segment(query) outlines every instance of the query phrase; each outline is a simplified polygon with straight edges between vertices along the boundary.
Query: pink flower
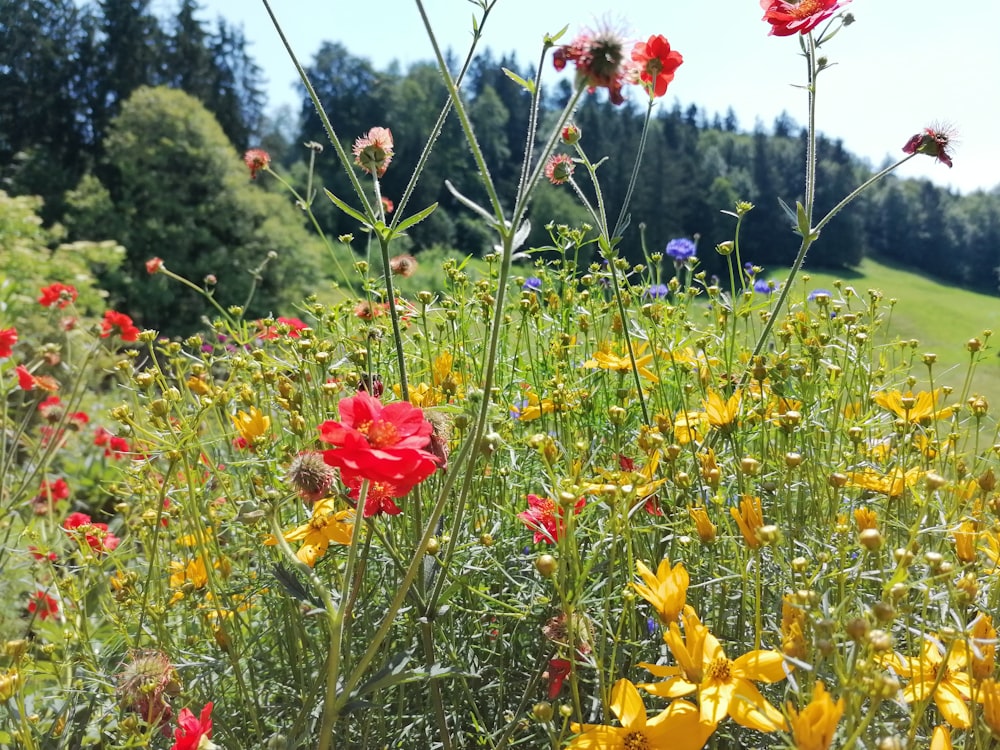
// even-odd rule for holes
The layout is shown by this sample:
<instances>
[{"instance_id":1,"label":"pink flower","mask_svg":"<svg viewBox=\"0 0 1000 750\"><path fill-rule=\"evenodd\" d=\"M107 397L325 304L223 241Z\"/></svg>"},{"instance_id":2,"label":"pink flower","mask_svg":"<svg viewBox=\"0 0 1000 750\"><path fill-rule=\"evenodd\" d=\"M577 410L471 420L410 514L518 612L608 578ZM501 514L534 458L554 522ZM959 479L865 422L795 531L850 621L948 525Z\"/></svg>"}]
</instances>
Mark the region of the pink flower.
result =
<instances>
[{"instance_id":1,"label":"pink flower","mask_svg":"<svg viewBox=\"0 0 1000 750\"><path fill-rule=\"evenodd\" d=\"M388 198L383 196L381 199L382 206L385 214L391 214L394 210L394 204L392 200Z\"/></svg>"},{"instance_id":2,"label":"pink flower","mask_svg":"<svg viewBox=\"0 0 1000 750\"><path fill-rule=\"evenodd\" d=\"M243 159L250 172L251 179L256 179L258 172L267 168L270 162L270 157L268 152L262 149L257 148L246 150Z\"/></svg>"},{"instance_id":3,"label":"pink flower","mask_svg":"<svg viewBox=\"0 0 1000 750\"><path fill-rule=\"evenodd\" d=\"M121 539L108 531L108 524L93 522L89 515L79 512L73 512L63 521L63 528L69 532L77 532L95 553L103 554L115 550L119 544Z\"/></svg>"},{"instance_id":4,"label":"pink flower","mask_svg":"<svg viewBox=\"0 0 1000 750\"><path fill-rule=\"evenodd\" d=\"M521 512L517 516L528 528L534 531L534 543L545 542L554 545L565 531L565 510L549 498L542 498L532 494L527 494L528 510ZM585 503L585 499L581 498L574 504L574 513L579 514Z\"/></svg>"},{"instance_id":5,"label":"pink flower","mask_svg":"<svg viewBox=\"0 0 1000 750\"><path fill-rule=\"evenodd\" d=\"M200 717L196 718L188 708L181 709L178 718L178 726L175 730L175 741L170 750L211 750L217 746L210 741L212 734L212 723L211 714L214 703L208 702L201 711Z\"/></svg>"},{"instance_id":6,"label":"pink flower","mask_svg":"<svg viewBox=\"0 0 1000 750\"><path fill-rule=\"evenodd\" d=\"M57 617L59 612L57 600L42 590L38 590L29 596L29 601L27 607L28 612L43 620Z\"/></svg>"},{"instance_id":7,"label":"pink flower","mask_svg":"<svg viewBox=\"0 0 1000 750\"><path fill-rule=\"evenodd\" d=\"M372 127L366 135L356 140L352 150L355 157L355 163L368 173L376 173L379 178L383 175L390 163L393 156L393 140L391 132L388 128L378 127Z\"/></svg>"},{"instance_id":8,"label":"pink flower","mask_svg":"<svg viewBox=\"0 0 1000 750\"><path fill-rule=\"evenodd\" d=\"M38 299L39 304L45 307L50 307L54 305L59 309L63 309L77 300L78 294L76 288L71 285L67 285L60 283L54 283L41 289L41 295Z\"/></svg>"},{"instance_id":9,"label":"pink flower","mask_svg":"<svg viewBox=\"0 0 1000 750\"><path fill-rule=\"evenodd\" d=\"M785 0L760 0L760 5L765 12L763 19L772 25L770 35L781 36L789 36L797 33L806 34L818 25L832 16L842 7L852 0L801 0L797 2L789 2Z\"/></svg>"},{"instance_id":10,"label":"pink flower","mask_svg":"<svg viewBox=\"0 0 1000 750\"><path fill-rule=\"evenodd\" d=\"M12 348L18 339L17 331L14 327L0 330L0 358L9 358L12 354Z\"/></svg>"},{"instance_id":11,"label":"pink flower","mask_svg":"<svg viewBox=\"0 0 1000 750\"><path fill-rule=\"evenodd\" d=\"M544 174L552 184L557 185L567 182L572 176L575 166L572 158L566 154L556 154L549 159L544 168Z\"/></svg>"},{"instance_id":12,"label":"pink flower","mask_svg":"<svg viewBox=\"0 0 1000 750\"><path fill-rule=\"evenodd\" d=\"M665 37L661 35L649 36L648 41L636 44L631 55L633 61L638 65L640 70L639 75L640 79L653 97L662 97L666 93L668 85L673 79L675 71L684 62L681 54L673 50Z\"/></svg>"},{"instance_id":13,"label":"pink flower","mask_svg":"<svg viewBox=\"0 0 1000 750\"><path fill-rule=\"evenodd\" d=\"M117 334L125 342L135 342L138 338L139 330L133 323L132 319L126 314L110 310L104 313L104 317L102 323L102 329L101 338L107 338L113 334Z\"/></svg>"}]
</instances>

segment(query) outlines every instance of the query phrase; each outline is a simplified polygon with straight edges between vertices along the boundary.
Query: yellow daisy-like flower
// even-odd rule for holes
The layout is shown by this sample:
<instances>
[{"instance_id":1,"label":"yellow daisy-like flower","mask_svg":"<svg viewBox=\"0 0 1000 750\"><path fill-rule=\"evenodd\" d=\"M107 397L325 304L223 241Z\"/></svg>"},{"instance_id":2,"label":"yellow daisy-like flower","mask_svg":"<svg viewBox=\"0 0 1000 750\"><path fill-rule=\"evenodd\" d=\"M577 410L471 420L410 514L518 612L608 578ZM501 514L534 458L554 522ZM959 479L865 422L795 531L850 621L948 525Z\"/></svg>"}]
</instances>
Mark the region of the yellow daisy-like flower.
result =
<instances>
[{"instance_id":1,"label":"yellow daisy-like flower","mask_svg":"<svg viewBox=\"0 0 1000 750\"><path fill-rule=\"evenodd\" d=\"M556 409L554 402L548 399L541 399L533 393L526 393L524 401L520 404L511 406L510 411L512 417L521 421L530 421L538 419L544 414L553 413Z\"/></svg>"},{"instance_id":2,"label":"yellow daisy-like flower","mask_svg":"<svg viewBox=\"0 0 1000 750\"><path fill-rule=\"evenodd\" d=\"M925 635L919 657L911 657L892 654L884 658L884 662L894 667L901 677L909 679L909 683L902 689L902 699L909 703L922 702L932 697L943 718L954 728L968 729L971 725L971 715L968 705L971 695L971 677L964 671L968 664L968 653L965 642L955 641L948 652L936 637Z\"/></svg>"},{"instance_id":3,"label":"yellow daisy-like flower","mask_svg":"<svg viewBox=\"0 0 1000 750\"><path fill-rule=\"evenodd\" d=\"M352 537L355 511L351 509L335 511L336 499L328 497L320 500L313 505L311 518L309 522L287 532L283 536L287 542L302 541L302 545L297 552L298 559L310 567L314 567L317 561L327 550L330 543L350 545ZM276 545L277 541L274 536L270 536L263 542L267 545Z\"/></svg>"},{"instance_id":4,"label":"yellow daisy-like flower","mask_svg":"<svg viewBox=\"0 0 1000 750\"><path fill-rule=\"evenodd\" d=\"M682 618L685 626L683 638L677 623L671 623L669 631L664 634L664 639L677 662L677 666L640 664L656 676L668 678L660 682L640 684L640 688L660 697L672 698L697 693L700 706L700 722L715 727L727 714L742 725L765 733L787 728L783 715L763 697L753 681L772 683L786 678L786 661L780 652L768 650L755 650L730 661L718 640L700 621L692 608L686 607Z\"/></svg>"},{"instance_id":5,"label":"yellow daisy-like flower","mask_svg":"<svg viewBox=\"0 0 1000 750\"><path fill-rule=\"evenodd\" d=\"M929 750L953 750L953 745L950 733L950 729L944 725L937 725L933 730L929 747Z\"/></svg>"},{"instance_id":6,"label":"yellow daisy-like flower","mask_svg":"<svg viewBox=\"0 0 1000 750\"><path fill-rule=\"evenodd\" d=\"M982 718L995 737L1000 738L1000 684L991 678L980 683L976 698L983 704Z\"/></svg>"},{"instance_id":7,"label":"yellow daisy-like flower","mask_svg":"<svg viewBox=\"0 0 1000 750\"><path fill-rule=\"evenodd\" d=\"M924 473L919 467L915 467L905 472L897 467L886 474L882 474L872 469L866 468L859 471L849 472L847 486L865 489L884 494L891 498L902 496L906 488L915 486Z\"/></svg>"},{"instance_id":8,"label":"yellow daisy-like flower","mask_svg":"<svg viewBox=\"0 0 1000 750\"><path fill-rule=\"evenodd\" d=\"M186 594L194 590L202 590L208 585L209 577L205 558L200 556L186 562L178 561L170 561L169 566L170 573L169 586L174 592L169 603L173 604L183 599ZM227 578L231 571L231 564L227 558L223 557L213 563L213 568L219 572L223 578Z\"/></svg>"},{"instance_id":9,"label":"yellow daisy-like flower","mask_svg":"<svg viewBox=\"0 0 1000 750\"><path fill-rule=\"evenodd\" d=\"M673 750L700 750L716 728L714 724L708 725L699 721L698 709L692 703L682 700L673 702L663 711L651 719L647 717L645 707L635 685L626 679L620 679L612 689L610 708L623 726L617 727L602 725L572 723L571 730L580 734L571 741L566 750L652 750L669 747Z\"/></svg>"},{"instance_id":10,"label":"yellow daisy-like flower","mask_svg":"<svg viewBox=\"0 0 1000 750\"><path fill-rule=\"evenodd\" d=\"M902 419L909 423L927 424L931 421L949 418L954 411L954 407L937 408L939 403L942 399L942 389L938 388L932 392L921 391L914 395L911 390L904 394L897 390L877 392L872 395L873 400L882 407L892 412Z\"/></svg>"},{"instance_id":11,"label":"yellow daisy-like flower","mask_svg":"<svg viewBox=\"0 0 1000 750\"><path fill-rule=\"evenodd\" d=\"M240 436L248 445L252 445L270 430L271 419L255 407L250 406L248 412L240 411L231 417L235 427Z\"/></svg>"},{"instance_id":12,"label":"yellow daisy-like flower","mask_svg":"<svg viewBox=\"0 0 1000 750\"><path fill-rule=\"evenodd\" d=\"M708 421L712 426L724 431L731 429L735 424L739 414L742 396L741 392L736 392L726 400L717 392L709 389L702 403L708 417Z\"/></svg>"},{"instance_id":13,"label":"yellow daisy-like flower","mask_svg":"<svg viewBox=\"0 0 1000 750\"><path fill-rule=\"evenodd\" d=\"M822 682L816 681L812 700L799 713L790 702L786 705L796 750L828 750L831 746L837 725L843 714L845 706L843 698L833 701Z\"/></svg>"},{"instance_id":14,"label":"yellow daisy-like flower","mask_svg":"<svg viewBox=\"0 0 1000 750\"><path fill-rule=\"evenodd\" d=\"M665 558L660 563L655 575L643 562L637 560L636 565L639 575L643 578L645 585L631 583L632 587L648 602L655 608L662 623L667 624L676 622L686 602L686 595L689 582L689 575L682 563L678 563L671 569L669 559Z\"/></svg>"},{"instance_id":15,"label":"yellow daisy-like flower","mask_svg":"<svg viewBox=\"0 0 1000 750\"><path fill-rule=\"evenodd\" d=\"M5 702L11 699L23 684L24 682L23 676L15 669L9 669L4 673L0 673L0 702Z\"/></svg>"},{"instance_id":16,"label":"yellow daisy-like flower","mask_svg":"<svg viewBox=\"0 0 1000 750\"><path fill-rule=\"evenodd\" d=\"M741 499L739 509L730 507L730 512L737 524L747 546L753 549L758 549L762 544L757 532L764 525L762 514L761 501L759 497L744 495Z\"/></svg>"},{"instance_id":17,"label":"yellow daisy-like flower","mask_svg":"<svg viewBox=\"0 0 1000 750\"><path fill-rule=\"evenodd\" d=\"M953 531L956 554L959 560L965 563L970 563L975 561L977 556L976 547L976 540L978 533L978 523L971 519L965 519Z\"/></svg>"},{"instance_id":18,"label":"yellow daisy-like flower","mask_svg":"<svg viewBox=\"0 0 1000 750\"><path fill-rule=\"evenodd\" d=\"M605 344L593 357L582 364L586 368L597 368L615 371L621 373L627 373L632 371L632 361L626 352L625 356L619 356L613 353L610 344ZM648 343L644 343L635 349L635 363L639 374L654 383L658 383L659 379L647 366L653 362L654 357L653 353L643 354L648 347Z\"/></svg>"},{"instance_id":19,"label":"yellow daisy-like flower","mask_svg":"<svg viewBox=\"0 0 1000 750\"><path fill-rule=\"evenodd\" d=\"M868 508L862 507L854 510L853 514L857 528L859 532L873 529L877 529L877 523L878 517L877 512Z\"/></svg>"},{"instance_id":20,"label":"yellow daisy-like flower","mask_svg":"<svg viewBox=\"0 0 1000 750\"><path fill-rule=\"evenodd\" d=\"M716 526L710 519L704 507L693 507L688 509L689 515L695 524L696 530L700 539L703 543L709 543L714 541L716 537Z\"/></svg>"},{"instance_id":21,"label":"yellow daisy-like flower","mask_svg":"<svg viewBox=\"0 0 1000 750\"><path fill-rule=\"evenodd\" d=\"M710 425L707 413L702 411L679 411L675 417L673 424L673 434L679 444L685 445L691 442L699 442L709 429Z\"/></svg>"}]
</instances>

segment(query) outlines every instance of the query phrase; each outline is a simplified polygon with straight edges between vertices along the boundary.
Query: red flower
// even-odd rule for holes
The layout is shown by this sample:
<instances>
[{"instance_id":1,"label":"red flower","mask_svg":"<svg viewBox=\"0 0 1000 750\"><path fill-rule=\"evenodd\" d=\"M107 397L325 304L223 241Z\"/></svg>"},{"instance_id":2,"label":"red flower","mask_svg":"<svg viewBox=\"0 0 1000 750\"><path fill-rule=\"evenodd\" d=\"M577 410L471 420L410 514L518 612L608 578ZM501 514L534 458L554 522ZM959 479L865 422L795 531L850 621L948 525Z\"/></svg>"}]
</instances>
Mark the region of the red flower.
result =
<instances>
[{"instance_id":1,"label":"red flower","mask_svg":"<svg viewBox=\"0 0 1000 750\"><path fill-rule=\"evenodd\" d=\"M549 498L541 498L533 494L527 494L528 509L516 515L528 528L534 531L533 542L538 543L543 541L552 544L556 543L565 530L564 509ZM574 514L579 514L585 503L585 498L580 498L574 506Z\"/></svg>"},{"instance_id":2,"label":"red flower","mask_svg":"<svg viewBox=\"0 0 1000 750\"><path fill-rule=\"evenodd\" d=\"M0 329L0 358L6 358L12 356L12 348L18 339L16 328Z\"/></svg>"},{"instance_id":3,"label":"red flower","mask_svg":"<svg viewBox=\"0 0 1000 750\"><path fill-rule=\"evenodd\" d=\"M43 375L35 376L23 365L18 365L15 369L18 379L19 387L23 390L30 391L36 388L52 393L60 389L60 383L51 377Z\"/></svg>"},{"instance_id":4,"label":"red flower","mask_svg":"<svg viewBox=\"0 0 1000 750\"><path fill-rule=\"evenodd\" d=\"M269 166L270 158L269 153L262 149L248 149L244 155L243 159L250 172L251 179L256 179L258 172L265 169Z\"/></svg>"},{"instance_id":5,"label":"red flower","mask_svg":"<svg viewBox=\"0 0 1000 750\"><path fill-rule=\"evenodd\" d=\"M105 457L111 457L115 459L119 459L131 452L131 448L125 438L119 437L114 435L102 427L98 427L95 431L94 438L94 444L99 447L103 446L105 448L104 453Z\"/></svg>"},{"instance_id":6,"label":"red flower","mask_svg":"<svg viewBox=\"0 0 1000 750\"><path fill-rule=\"evenodd\" d=\"M582 136L582 133L579 127L574 124L568 124L561 130L561 141L567 145L574 145L579 142Z\"/></svg>"},{"instance_id":7,"label":"red flower","mask_svg":"<svg viewBox=\"0 0 1000 750\"><path fill-rule=\"evenodd\" d=\"M636 44L631 55L633 61L640 66L640 79L653 97L661 97L666 93L668 85L673 79L675 71L684 62L681 54L671 49L668 39L661 35L649 36L648 41Z\"/></svg>"},{"instance_id":8,"label":"red flower","mask_svg":"<svg viewBox=\"0 0 1000 750\"><path fill-rule=\"evenodd\" d=\"M902 149L904 153L911 154L918 153L931 156L951 168L953 164L951 156L947 151L952 134L945 130L930 128L926 128L923 133L916 134L909 139Z\"/></svg>"},{"instance_id":9,"label":"red flower","mask_svg":"<svg viewBox=\"0 0 1000 750\"><path fill-rule=\"evenodd\" d=\"M29 544L28 551L35 560L47 560L54 563L57 559L56 553L51 551L47 553L41 552L38 547Z\"/></svg>"},{"instance_id":10,"label":"red flower","mask_svg":"<svg viewBox=\"0 0 1000 750\"><path fill-rule=\"evenodd\" d=\"M181 709L178 718L178 726L175 730L175 741L170 750L206 750L217 747L209 741L203 742L203 738L210 741L212 734L212 723L211 714L214 703L210 702L203 707L199 718L196 718L188 708Z\"/></svg>"},{"instance_id":11,"label":"red flower","mask_svg":"<svg viewBox=\"0 0 1000 750\"><path fill-rule=\"evenodd\" d=\"M549 663L546 673L549 682L548 693L548 698L551 700L555 699L561 691L563 683L566 677L570 675L572 667L570 660L558 658L552 658Z\"/></svg>"},{"instance_id":12,"label":"red flower","mask_svg":"<svg viewBox=\"0 0 1000 750\"><path fill-rule=\"evenodd\" d=\"M287 336L291 338L300 338L299 331L309 326L298 318L277 317L276 323L288 327ZM265 326L263 321L258 320L257 324L260 329L258 337L265 340L272 340L278 338L280 334L277 326Z\"/></svg>"},{"instance_id":13,"label":"red flower","mask_svg":"<svg viewBox=\"0 0 1000 750\"><path fill-rule=\"evenodd\" d=\"M763 19L772 25L770 35L781 36L789 36L797 33L806 34L818 25L832 16L842 7L852 0L801 0L797 2L789 2L785 0L760 0L760 4L765 13Z\"/></svg>"},{"instance_id":14,"label":"red flower","mask_svg":"<svg viewBox=\"0 0 1000 750\"><path fill-rule=\"evenodd\" d=\"M158 257L149 258L145 263L146 272L151 275L156 273L163 267L163 260Z\"/></svg>"},{"instance_id":15,"label":"red flower","mask_svg":"<svg viewBox=\"0 0 1000 750\"><path fill-rule=\"evenodd\" d=\"M102 324L102 329L101 338L107 338L113 334L119 335L124 342L135 342L139 334L139 330L133 323L132 319L126 314L110 310L105 312Z\"/></svg>"},{"instance_id":16,"label":"red flower","mask_svg":"<svg viewBox=\"0 0 1000 750\"><path fill-rule=\"evenodd\" d=\"M54 283L41 289L41 295L38 299L39 304L46 307L50 307L54 305L59 309L63 309L72 303L76 301L78 294L76 288L71 285L67 285L60 283Z\"/></svg>"},{"instance_id":17,"label":"red flower","mask_svg":"<svg viewBox=\"0 0 1000 750\"><path fill-rule=\"evenodd\" d=\"M395 502L393 498L405 496L406 492L399 492L398 488L391 484L370 481L362 515L366 518L382 514L391 515L398 515L403 512ZM351 475L343 479L349 489L348 496L356 502L360 497L360 489L362 481L361 476Z\"/></svg>"},{"instance_id":18,"label":"red flower","mask_svg":"<svg viewBox=\"0 0 1000 750\"><path fill-rule=\"evenodd\" d=\"M77 532L82 535L88 546L96 553L104 553L112 551L119 545L120 539L108 531L108 524L92 522L90 515L79 512L73 512L63 521L63 528L69 532Z\"/></svg>"},{"instance_id":19,"label":"red flower","mask_svg":"<svg viewBox=\"0 0 1000 750\"><path fill-rule=\"evenodd\" d=\"M37 590L35 593L30 595L27 607L28 612L37 616L40 620L45 620L51 617L54 618L58 616L58 601L41 590Z\"/></svg>"},{"instance_id":20,"label":"red flower","mask_svg":"<svg viewBox=\"0 0 1000 750\"><path fill-rule=\"evenodd\" d=\"M341 400L339 406L341 422L329 420L319 426L321 440L336 447L323 452L326 463L340 469L342 479L347 485L359 478L394 487L394 497L401 497L432 474L438 466L434 455L424 449L430 441L432 426L424 417L423 412L407 402L396 402L384 406L375 398L362 390L355 395Z\"/></svg>"}]
</instances>

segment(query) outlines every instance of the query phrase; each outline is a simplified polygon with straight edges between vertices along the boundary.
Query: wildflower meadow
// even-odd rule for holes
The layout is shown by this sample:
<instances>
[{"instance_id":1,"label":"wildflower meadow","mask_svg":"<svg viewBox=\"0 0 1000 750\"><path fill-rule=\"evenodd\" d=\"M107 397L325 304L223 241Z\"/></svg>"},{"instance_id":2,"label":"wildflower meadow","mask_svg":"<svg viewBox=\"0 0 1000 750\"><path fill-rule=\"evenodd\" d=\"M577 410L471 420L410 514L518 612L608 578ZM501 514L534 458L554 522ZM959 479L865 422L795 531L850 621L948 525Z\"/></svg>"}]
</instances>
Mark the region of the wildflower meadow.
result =
<instances>
[{"instance_id":1,"label":"wildflower meadow","mask_svg":"<svg viewBox=\"0 0 1000 750\"><path fill-rule=\"evenodd\" d=\"M786 220L769 231L798 237L799 253L789 269L761 269L741 251L741 230L756 214L746 199L716 207L731 221L731 238L712 247L691 235L653 248L628 204L643 189L645 129L636 153L593 154L573 115L586 96L645 109L646 125L686 63L665 29L648 28L635 40L603 25L569 27L542 40L535 79L509 74L532 101L517 189L501 194L460 92L476 47L450 64L427 26L448 95L404 194L383 196L380 179L395 168L394 139L407 122L372 122L366 132L341 133L335 111L325 112L292 48L288 51L324 121L328 142L307 144L315 158L338 160L353 191L337 195L305 174L282 174L263 147L246 151L244 178L276 187L314 229L319 206L352 217L357 231L336 238L313 232L343 279L261 319L245 312L265 282L250 268L246 305L220 302L224 282L152 256L137 273L201 297L200 332L171 339L112 308L86 271L7 291L0 313L0 601L0 746L29 749L559 748L599 750L992 748L1000 738L994 613L1000 605L1000 503L997 423L987 398L977 392L976 367L990 351L990 331L963 331L968 358L950 363L891 330L891 302L877 289L811 284L807 255L855 198L911 158L952 162L948 130L900 122L899 159L818 213L815 103L836 67L837 41L869 0L761 0L763 19L744 33L771 36L789 55L789 103L807 117L801 194L782 203ZM411 193L446 121L458 122L478 168L479 184L447 183L455 202L494 237L487 256L435 265L407 251L406 232L432 217L438 206L412 204ZM527 208L541 183L555 185L586 211L584 224L551 215L544 246L528 245ZM538 116L552 70L573 74L570 94L555 118ZM627 195L607 201L600 178L609 161L632 174ZM108 267L121 262L121 247L97 243L76 250ZM698 267L705 256L722 256L727 272L715 278ZM496 0L476 1L475 44ZM645 263L624 260L622 247L640 247Z\"/></svg>"}]
</instances>

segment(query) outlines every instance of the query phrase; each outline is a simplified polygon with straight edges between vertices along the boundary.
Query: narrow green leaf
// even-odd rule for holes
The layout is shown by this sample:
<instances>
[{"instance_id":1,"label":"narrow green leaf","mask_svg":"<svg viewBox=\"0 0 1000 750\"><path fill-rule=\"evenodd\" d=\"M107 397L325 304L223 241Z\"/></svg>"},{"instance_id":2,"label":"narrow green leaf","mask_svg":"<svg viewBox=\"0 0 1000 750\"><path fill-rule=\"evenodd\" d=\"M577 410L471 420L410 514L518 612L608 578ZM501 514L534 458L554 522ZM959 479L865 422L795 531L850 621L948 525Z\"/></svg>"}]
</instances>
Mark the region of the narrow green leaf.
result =
<instances>
[{"instance_id":1,"label":"narrow green leaf","mask_svg":"<svg viewBox=\"0 0 1000 750\"><path fill-rule=\"evenodd\" d=\"M808 216L802 203L797 201L796 204L796 224L799 234L805 237L809 235L811 229Z\"/></svg>"},{"instance_id":2,"label":"narrow green leaf","mask_svg":"<svg viewBox=\"0 0 1000 750\"><path fill-rule=\"evenodd\" d=\"M323 189L328 198L342 211L366 226L371 226L369 220L361 213L350 207L350 206L327 189Z\"/></svg>"},{"instance_id":3,"label":"narrow green leaf","mask_svg":"<svg viewBox=\"0 0 1000 750\"><path fill-rule=\"evenodd\" d=\"M437 201L426 208L416 213L401 221L395 228L394 233L398 234L413 226L427 218L438 206Z\"/></svg>"},{"instance_id":4,"label":"narrow green leaf","mask_svg":"<svg viewBox=\"0 0 1000 750\"><path fill-rule=\"evenodd\" d=\"M534 82L525 79L507 68L502 68L503 73L510 79L532 94L535 94L535 87Z\"/></svg>"}]
</instances>

